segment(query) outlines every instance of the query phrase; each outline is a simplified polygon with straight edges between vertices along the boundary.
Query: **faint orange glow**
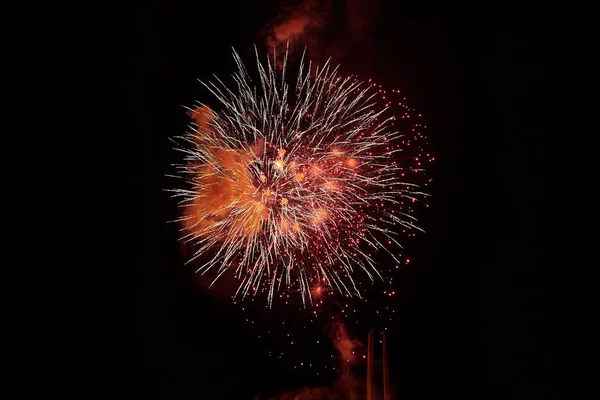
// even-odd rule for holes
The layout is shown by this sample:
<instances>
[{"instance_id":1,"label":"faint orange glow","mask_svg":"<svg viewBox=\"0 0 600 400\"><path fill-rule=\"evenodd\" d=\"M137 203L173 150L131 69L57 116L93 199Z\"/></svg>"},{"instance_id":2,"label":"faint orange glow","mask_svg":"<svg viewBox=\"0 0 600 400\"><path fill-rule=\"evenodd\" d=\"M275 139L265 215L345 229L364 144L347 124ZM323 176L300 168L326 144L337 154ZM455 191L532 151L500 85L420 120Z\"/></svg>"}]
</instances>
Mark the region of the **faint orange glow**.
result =
<instances>
[{"instance_id":1,"label":"faint orange glow","mask_svg":"<svg viewBox=\"0 0 600 400\"><path fill-rule=\"evenodd\" d=\"M273 193L269 190L271 189L267 189L264 193L264 201L267 202L271 201L273 197Z\"/></svg>"},{"instance_id":2,"label":"faint orange glow","mask_svg":"<svg viewBox=\"0 0 600 400\"><path fill-rule=\"evenodd\" d=\"M356 159L351 158L351 159L348 160L348 165L353 168L356 167L357 163Z\"/></svg>"},{"instance_id":3,"label":"faint orange glow","mask_svg":"<svg viewBox=\"0 0 600 400\"><path fill-rule=\"evenodd\" d=\"M284 198L281 199L281 204L283 205L287 205L288 203L288 199L284 197Z\"/></svg>"},{"instance_id":4,"label":"faint orange glow","mask_svg":"<svg viewBox=\"0 0 600 400\"><path fill-rule=\"evenodd\" d=\"M318 298L322 295L323 291L322 287L319 285L317 285L313 287L312 292L313 297Z\"/></svg>"},{"instance_id":5,"label":"faint orange glow","mask_svg":"<svg viewBox=\"0 0 600 400\"><path fill-rule=\"evenodd\" d=\"M314 216L311 220L312 224L315 225L325 222L322 220L327 217L328 217L329 213L324 209L323 208L319 208L316 212Z\"/></svg>"},{"instance_id":6,"label":"faint orange glow","mask_svg":"<svg viewBox=\"0 0 600 400\"><path fill-rule=\"evenodd\" d=\"M324 188L329 191L333 191L333 190L337 189L337 185L336 182L330 181L329 181L324 184Z\"/></svg>"},{"instance_id":7,"label":"faint orange glow","mask_svg":"<svg viewBox=\"0 0 600 400\"><path fill-rule=\"evenodd\" d=\"M281 158L282 157L285 155L286 151L285 149L281 148L280 148L278 152L278 154Z\"/></svg>"},{"instance_id":8,"label":"faint orange glow","mask_svg":"<svg viewBox=\"0 0 600 400\"><path fill-rule=\"evenodd\" d=\"M273 31L272 36L267 39L267 43L270 48L274 46L278 43L289 39L293 37L303 33L305 28L310 22L310 17L303 15L298 16L282 23L275 27Z\"/></svg>"},{"instance_id":9,"label":"faint orange glow","mask_svg":"<svg viewBox=\"0 0 600 400\"><path fill-rule=\"evenodd\" d=\"M295 177L298 182L301 182L304 178L304 174L300 172L301 173L297 173Z\"/></svg>"}]
</instances>

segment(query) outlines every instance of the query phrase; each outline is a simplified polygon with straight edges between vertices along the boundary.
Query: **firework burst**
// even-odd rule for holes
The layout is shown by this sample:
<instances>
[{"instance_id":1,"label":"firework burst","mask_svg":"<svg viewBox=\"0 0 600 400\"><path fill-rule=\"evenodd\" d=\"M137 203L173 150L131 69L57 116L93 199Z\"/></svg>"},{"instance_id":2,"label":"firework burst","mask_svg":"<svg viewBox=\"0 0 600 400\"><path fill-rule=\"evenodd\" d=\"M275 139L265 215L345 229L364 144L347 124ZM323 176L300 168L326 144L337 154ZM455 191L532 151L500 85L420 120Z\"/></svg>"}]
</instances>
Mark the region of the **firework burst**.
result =
<instances>
[{"instance_id":1,"label":"firework burst","mask_svg":"<svg viewBox=\"0 0 600 400\"><path fill-rule=\"evenodd\" d=\"M350 296L362 297L357 280L382 278L372 255L373 251L384 250L396 259L392 250L398 243L399 227L405 230L419 229L414 218L403 204L414 202L422 195L416 184L404 180L401 133L392 130L395 117L386 115L386 107L380 107L374 99L378 92L371 86L352 77L341 77L329 63L316 68L302 56L296 76L288 77L288 53L278 69L276 54L262 63L257 52L258 81L254 83L236 51L232 53L238 70L232 75L236 86L231 90L220 80L203 84L219 101L222 110L216 112L202 104L190 111L196 123L191 132L174 140L185 157L175 176L188 182L186 187L171 190L180 199L182 234L181 239L194 247L194 253L187 262L201 258L197 272L204 274L212 270L215 281L228 271L240 282L234 297L265 293L270 306L277 291L299 292L303 304L312 303L326 288Z\"/></svg>"}]
</instances>

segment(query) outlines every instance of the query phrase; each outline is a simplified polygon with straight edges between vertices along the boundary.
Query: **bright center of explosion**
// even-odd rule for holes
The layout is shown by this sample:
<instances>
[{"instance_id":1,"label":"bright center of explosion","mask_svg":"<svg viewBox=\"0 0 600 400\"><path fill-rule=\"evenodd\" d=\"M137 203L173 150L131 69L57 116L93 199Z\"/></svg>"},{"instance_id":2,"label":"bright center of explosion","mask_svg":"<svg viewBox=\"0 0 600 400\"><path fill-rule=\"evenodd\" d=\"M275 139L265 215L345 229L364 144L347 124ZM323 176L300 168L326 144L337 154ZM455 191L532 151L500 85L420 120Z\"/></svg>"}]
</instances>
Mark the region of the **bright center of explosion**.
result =
<instances>
[{"instance_id":1,"label":"bright center of explosion","mask_svg":"<svg viewBox=\"0 0 600 400\"><path fill-rule=\"evenodd\" d=\"M180 167L192 188L177 191L183 198L183 239L197 247L192 260L205 254L210 256L197 271L216 271L215 280L230 269L241 282L237 292L243 295L266 292L270 303L281 287L301 293L303 302L321 295L310 290L316 283L350 296L362 296L354 277L359 269L371 280L381 276L369 250L385 250L399 263L389 248L398 233L390 228L395 225L408 229L417 228L413 223L414 219L402 205L422 193L414 191L416 185L402 181L403 173L396 154L403 150L402 133L389 131L395 116L381 117L386 109L371 101L374 95L359 82L349 78L343 80L327 66L317 71L313 82L310 68L306 71L301 63L295 90L285 84L285 62L281 79L270 67L266 70L259 64L262 92L251 86L249 77L238 56L234 55L240 70L235 76L238 87L237 92L211 84L207 86L223 105L223 111L215 112L205 105L190 111L196 125L193 133L184 137L186 163Z\"/></svg>"},{"instance_id":2,"label":"bright center of explosion","mask_svg":"<svg viewBox=\"0 0 600 400\"><path fill-rule=\"evenodd\" d=\"M329 208L337 203L331 192L340 191L339 183L349 171L358 165L356 159L346 156L338 147L329 150L331 157L322 157L319 163L310 162L312 157L299 150L293 153L295 157L286 156L288 150L272 145L267 145L261 139L247 150L242 150L227 148L211 148L211 157L216 162L201 167L200 176L196 183L197 190L204 193L193 202L192 208L188 208L188 216L185 220L185 227L195 230L209 228L214 222L235 216L225 235L231 238L246 238L255 236L270 230L274 233L268 236L275 243L282 235L297 235L303 230L321 224L325 224L331 215ZM207 106L194 111L193 116L199 126L209 126L211 111ZM197 138L204 147L208 145ZM325 195L316 196L315 191Z\"/></svg>"}]
</instances>

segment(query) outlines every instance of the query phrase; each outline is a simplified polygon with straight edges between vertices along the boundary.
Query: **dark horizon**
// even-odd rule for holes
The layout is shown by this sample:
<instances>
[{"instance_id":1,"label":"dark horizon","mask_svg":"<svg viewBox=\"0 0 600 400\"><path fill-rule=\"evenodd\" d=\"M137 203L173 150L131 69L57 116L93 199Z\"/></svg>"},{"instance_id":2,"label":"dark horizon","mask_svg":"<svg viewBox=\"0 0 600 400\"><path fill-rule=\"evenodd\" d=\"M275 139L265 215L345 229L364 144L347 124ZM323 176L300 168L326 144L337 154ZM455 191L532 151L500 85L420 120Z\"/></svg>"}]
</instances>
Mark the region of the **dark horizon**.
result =
<instances>
[{"instance_id":1,"label":"dark horizon","mask_svg":"<svg viewBox=\"0 0 600 400\"><path fill-rule=\"evenodd\" d=\"M435 2L405 3L382 0L368 42L355 46L340 33L340 20L327 26L323 37L345 71L372 78L389 88L401 88L410 103L426 117L432 150L437 160L430 174L434 179L430 208L423 214L422 224L427 233L405 244L413 262L397 277L399 294L395 300L396 320L388 341L390 377L398 399L427 399L459 397L463 399L557 399L550 376L550 343L543 329L547 319L542 276L541 210L543 187L541 164L543 153L540 124L541 113L535 94L541 86L544 72L539 57L542 35L524 9L508 4L501 6ZM136 274L136 344L139 351L133 378L136 398L254 399L258 392L265 398L296 388L333 384L337 375L332 371L319 374L291 369L290 365L267 354L265 344L256 338L258 324L246 324L247 312L203 293L183 265L175 226L166 224L178 211L163 190L173 184L164 176L176 158L167 137L183 134L190 120L182 106L208 96L196 79L209 79L213 73L226 79L235 67L230 55L232 45L242 56L261 40L261 33L282 8L272 4L240 0L233 2L152 1L137 9L138 47L134 58L137 74L133 86L132 104L144 142L144 247ZM349 329L366 345L367 325ZM283 349L284 340L277 338L269 345ZM344 1L331 1L336 11Z\"/></svg>"}]
</instances>

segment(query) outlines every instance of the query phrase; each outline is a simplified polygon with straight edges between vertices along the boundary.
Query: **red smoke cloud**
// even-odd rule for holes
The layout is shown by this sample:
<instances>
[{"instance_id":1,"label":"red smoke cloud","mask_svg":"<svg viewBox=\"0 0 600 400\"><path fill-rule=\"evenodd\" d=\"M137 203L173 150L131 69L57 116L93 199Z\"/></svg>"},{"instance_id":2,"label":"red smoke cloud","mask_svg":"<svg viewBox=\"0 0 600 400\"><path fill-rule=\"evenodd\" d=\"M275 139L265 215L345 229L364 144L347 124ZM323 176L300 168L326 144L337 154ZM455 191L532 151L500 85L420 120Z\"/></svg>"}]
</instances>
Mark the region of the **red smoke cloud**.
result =
<instances>
[{"instance_id":1,"label":"red smoke cloud","mask_svg":"<svg viewBox=\"0 0 600 400\"><path fill-rule=\"evenodd\" d=\"M282 20L275 26L267 39L267 43L270 47L285 42L291 39L295 39L304 34L306 28L309 24L313 27L320 27L326 16L319 8L319 3L315 0L307 0L296 8L287 11L288 15L278 17Z\"/></svg>"},{"instance_id":2,"label":"red smoke cloud","mask_svg":"<svg viewBox=\"0 0 600 400\"><path fill-rule=\"evenodd\" d=\"M366 362L362 355L366 353L363 344L359 341L350 337L348 333L347 328L342 321L338 320L326 326L326 332L330 339L334 345L338 355L336 369L339 373L338 377L335 383L331 386L311 388L307 387L301 389L295 390L270 398L269 400L366 400L366 381L365 368L360 368L365 366ZM397 400L394 388L391 388L390 396L390 400ZM381 368L380 361L376 361L374 366L377 370ZM381 388L378 388L378 395L382 395ZM258 394L255 400L260 400Z\"/></svg>"},{"instance_id":3,"label":"red smoke cloud","mask_svg":"<svg viewBox=\"0 0 600 400\"><path fill-rule=\"evenodd\" d=\"M355 353L356 353L364 349L364 347L360 341L349 337L345 324L341 320L337 320L327 326L327 332L329 337L332 341L340 357L340 363L343 365L348 363L350 364L354 364L356 360Z\"/></svg>"},{"instance_id":4,"label":"red smoke cloud","mask_svg":"<svg viewBox=\"0 0 600 400\"><path fill-rule=\"evenodd\" d=\"M327 47L324 35L324 30L326 26L331 20L331 15L334 3L330 0L321 1L317 0L306 0L295 6L290 6L284 7L275 20L264 29L262 34L265 43L268 47L271 53L274 47L278 54L284 54L288 42L291 50L302 50L305 46L309 49L308 53L311 58L319 62L324 62L323 55ZM291 52L297 56L297 51Z\"/></svg>"},{"instance_id":5,"label":"red smoke cloud","mask_svg":"<svg viewBox=\"0 0 600 400\"><path fill-rule=\"evenodd\" d=\"M363 64L373 58L372 54L373 34L374 23L380 8L381 0L347 0L343 2L336 2L332 0L306 0L293 7L284 7L272 24L263 31L264 43L271 49L275 47L280 54L284 51L288 40L291 47L296 49L306 47L309 57L320 64L324 63L327 58L331 57L336 64L348 59L354 60Z\"/></svg>"},{"instance_id":6,"label":"red smoke cloud","mask_svg":"<svg viewBox=\"0 0 600 400\"><path fill-rule=\"evenodd\" d=\"M329 18L329 14L331 7L331 1L320 2L317 0L306 0L295 7L285 7L275 20L272 26L267 27L264 33L266 37L266 44L270 47L283 45L287 42L304 41L317 31L322 29Z\"/></svg>"},{"instance_id":7,"label":"red smoke cloud","mask_svg":"<svg viewBox=\"0 0 600 400\"><path fill-rule=\"evenodd\" d=\"M326 327L326 331L329 337L332 341L338 353L338 364L336 369L341 372L337 380L332 386L312 388L306 387L299 390L293 391L274 397L268 400L312 400L316 399L329 400L357 400L365 398L365 379L355 377L352 371L352 367L358 363L357 354L364 352L364 348L361 342L351 338L348 334L346 326L339 320L332 323Z\"/></svg>"}]
</instances>

